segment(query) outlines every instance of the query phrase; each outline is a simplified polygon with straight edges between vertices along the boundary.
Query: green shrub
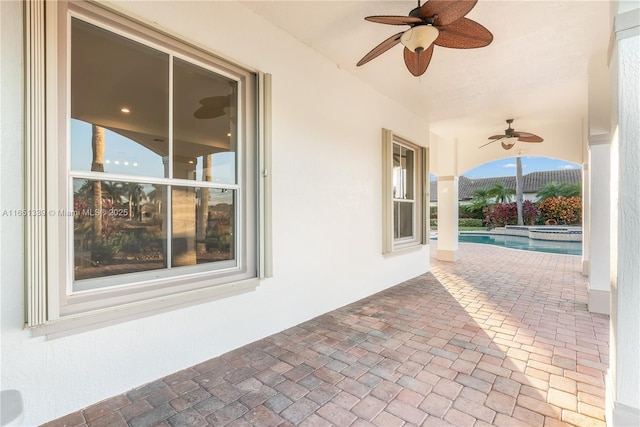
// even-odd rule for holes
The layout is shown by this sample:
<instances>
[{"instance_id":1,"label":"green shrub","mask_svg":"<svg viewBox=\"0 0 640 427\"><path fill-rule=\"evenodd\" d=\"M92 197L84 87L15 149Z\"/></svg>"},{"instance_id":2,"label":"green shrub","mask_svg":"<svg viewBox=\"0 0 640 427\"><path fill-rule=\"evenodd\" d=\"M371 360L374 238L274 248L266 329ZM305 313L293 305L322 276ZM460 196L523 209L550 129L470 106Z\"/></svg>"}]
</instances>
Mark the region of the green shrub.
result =
<instances>
[{"instance_id":1,"label":"green shrub","mask_svg":"<svg viewBox=\"0 0 640 427\"><path fill-rule=\"evenodd\" d=\"M471 218L460 218L458 221L458 226L461 227L483 227L484 225L483 220L479 219ZM430 222L430 226L433 227L437 227L437 219L431 219Z\"/></svg>"},{"instance_id":2,"label":"green shrub","mask_svg":"<svg viewBox=\"0 0 640 427\"><path fill-rule=\"evenodd\" d=\"M459 218L458 223L459 227L483 227L483 221L482 219L470 218Z\"/></svg>"}]
</instances>

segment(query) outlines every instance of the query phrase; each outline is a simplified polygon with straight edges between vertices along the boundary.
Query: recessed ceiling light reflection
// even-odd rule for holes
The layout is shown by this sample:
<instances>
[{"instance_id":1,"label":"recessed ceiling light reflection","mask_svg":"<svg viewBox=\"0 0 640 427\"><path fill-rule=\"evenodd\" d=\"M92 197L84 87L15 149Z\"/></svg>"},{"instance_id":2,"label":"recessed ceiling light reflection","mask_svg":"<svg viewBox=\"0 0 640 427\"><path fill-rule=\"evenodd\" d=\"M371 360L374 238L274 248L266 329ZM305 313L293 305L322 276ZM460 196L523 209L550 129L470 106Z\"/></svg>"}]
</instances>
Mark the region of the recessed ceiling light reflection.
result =
<instances>
[{"instance_id":1,"label":"recessed ceiling light reflection","mask_svg":"<svg viewBox=\"0 0 640 427\"><path fill-rule=\"evenodd\" d=\"M118 165L120 164L119 160L114 161L115 164Z\"/></svg>"},{"instance_id":2,"label":"recessed ceiling light reflection","mask_svg":"<svg viewBox=\"0 0 640 427\"><path fill-rule=\"evenodd\" d=\"M137 167L138 165L137 161L136 163L135 161L133 164L134 167Z\"/></svg>"},{"instance_id":3,"label":"recessed ceiling light reflection","mask_svg":"<svg viewBox=\"0 0 640 427\"><path fill-rule=\"evenodd\" d=\"M110 164L111 161L107 159L105 162L106 164Z\"/></svg>"},{"instance_id":4,"label":"recessed ceiling light reflection","mask_svg":"<svg viewBox=\"0 0 640 427\"><path fill-rule=\"evenodd\" d=\"M228 137L232 137L230 136L233 134L229 133L227 135Z\"/></svg>"},{"instance_id":5,"label":"recessed ceiling light reflection","mask_svg":"<svg viewBox=\"0 0 640 427\"><path fill-rule=\"evenodd\" d=\"M122 107L120 110L121 112L126 114L130 113L130 109L126 107Z\"/></svg>"}]
</instances>

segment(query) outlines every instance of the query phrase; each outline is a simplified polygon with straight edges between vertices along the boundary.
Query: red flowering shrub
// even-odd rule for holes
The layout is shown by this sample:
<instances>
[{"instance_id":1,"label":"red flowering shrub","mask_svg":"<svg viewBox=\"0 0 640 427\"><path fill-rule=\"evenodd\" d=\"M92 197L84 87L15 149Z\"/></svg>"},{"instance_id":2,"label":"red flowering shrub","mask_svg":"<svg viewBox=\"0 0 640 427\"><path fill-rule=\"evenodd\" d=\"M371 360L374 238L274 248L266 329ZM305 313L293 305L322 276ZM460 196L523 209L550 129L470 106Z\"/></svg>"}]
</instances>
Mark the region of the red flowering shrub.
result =
<instances>
[{"instance_id":1,"label":"red flowering shrub","mask_svg":"<svg viewBox=\"0 0 640 427\"><path fill-rule=\"evenodd\" d=\"M556 220L559 224L564 224L568 225L581 224L582 220L582 198L577 196L575 197L554 197L543 200L539 206L540 213L543 218L543 220L552 219Z\"/></svg>"},{"instance_id":2,"label":"red flowering shrub","mask_svg":"<svg viewBox=\"0 0 640 427\"><path fill-rule=\"evenodd\" d=\"M523 207L522 212L524 225L534 225L535 222L540 213L538 207L536 207L534 203L529 200L525 200L523 203Z\"/></svg>"},{"instance_id":3,"label":"red flowering shrub","mask_svg":"<svg viewBox=\"0 0 640 427\"><path fill-rule=\"evenodd\" d=\"M487 214L486 222L492 224L496 227L503 227L506 225L513 225L517 224L517 208L516 203L499 203L486 210Z\"/></svg>"},{"instance_id":4,"label":"red flowering shrub","mask_svg":"<svg viewBox=\"0 0 640 427\"><path fill-rule=\"evenodd\" d=\"M492 224L496 227L503 227L506 225L517 225L517 202L512 203L503 203L494 205L492 208L485 208L485 213L486 215L485 222ZM522 212L524 225L533 225L539 214L538 209L531 201L527 200L523 202L523 210Z\"/></svg>"}]
</instances>

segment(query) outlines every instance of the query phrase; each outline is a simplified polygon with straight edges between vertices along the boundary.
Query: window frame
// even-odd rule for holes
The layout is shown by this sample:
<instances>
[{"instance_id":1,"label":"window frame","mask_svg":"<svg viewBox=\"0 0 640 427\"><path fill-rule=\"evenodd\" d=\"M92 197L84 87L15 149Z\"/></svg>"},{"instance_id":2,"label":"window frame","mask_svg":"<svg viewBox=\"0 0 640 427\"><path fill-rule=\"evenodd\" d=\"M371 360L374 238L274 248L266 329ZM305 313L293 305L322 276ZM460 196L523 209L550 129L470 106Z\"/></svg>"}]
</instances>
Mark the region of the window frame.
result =
<instances>
[{"instance_id":1,"label":"window frame","mask_svg":"<svg viewBox=\"0 0 640 427\"><path fill-rule=\"evenodd\" d=\"M257 287L261 278L272 276L270 200L271 178L267 172L270 165L270 75L251 70L178 38L96 4L85 2L25 2L26 56L25 106L26 194L41 193L25 201L28 211L42 212L46 215L25 218L26 258L26 300L25 325L32 328L33 335L59 336L185 306L251 291ZM210 271L195 268L185 273L166 274L159 278L142 282L73 293L73 219L63 214L73 207L73 178L83 174L71 173L70 162L70 33L72 16L164 52L192 64L237 80L244 91L238 98L243 104L251 98L255 105L246 104L238 127L244 135L238 136L237 187L235 212L241 225L237 226L236 267ZM202 188L202 181L162 178L153 183ZM100 173L101 180L122 179L122 175ZM127 176L136 182L148 182L148 177ZM221 186L205 183L204 187L217 188Z\"/></svg>"},{"instance_id":2,"label":"window frame","mask_svg":"<svg viewBox=\"0 0 640 427\"><path fill-rule=\"evenodd\" d=\"M391 130L382 129L382 173L383 177L382 190L383 218L382 254L388 254L425 245L428 241L428 226L427 209L429 197L428 193L429 189L426 180L429 174L428 148L420 146L403 137L394 134ZM413 167L413 198L409 200L404 198L395 198L393 185L394 175L394 165L393 161L394 145L406 148L414 152ZM395 202L406 203L412 203L412 235L408 237L402 237L396 238L394 234L394 228L396 217L394 206Z\"/></svg>"}]
</instances>

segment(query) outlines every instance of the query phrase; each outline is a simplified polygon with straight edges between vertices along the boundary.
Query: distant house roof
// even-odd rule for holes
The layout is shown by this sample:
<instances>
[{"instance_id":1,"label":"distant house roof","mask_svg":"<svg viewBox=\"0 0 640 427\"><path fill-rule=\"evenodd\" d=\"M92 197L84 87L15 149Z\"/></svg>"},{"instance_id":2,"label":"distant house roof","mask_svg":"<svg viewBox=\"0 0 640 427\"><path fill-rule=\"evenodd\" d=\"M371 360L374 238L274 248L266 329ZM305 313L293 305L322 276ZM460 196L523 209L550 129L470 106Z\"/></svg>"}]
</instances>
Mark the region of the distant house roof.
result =
<instances>
[{"instance_id":1,"label":"distant house roof","mask_svg":"<svg viewBox=\"0 0 640 427\"><path fill-rule=\"evenodd\" d=\"M581 184L582 172L580 169L568 169L566 170L560 170L537 172L530 173L523 176L523 189L524 193L537 193L541 187L549 183L553 182L575 184ZM483 188L488 189L498 182L502 182L506 188L516 190L516 176L473 179L461 176L458 184L459 196L459 200L471 200L475 190ZM430 201L434 202L437 201L437 181L433 179L430 183Z\"/></svg>"}]
</instances>

